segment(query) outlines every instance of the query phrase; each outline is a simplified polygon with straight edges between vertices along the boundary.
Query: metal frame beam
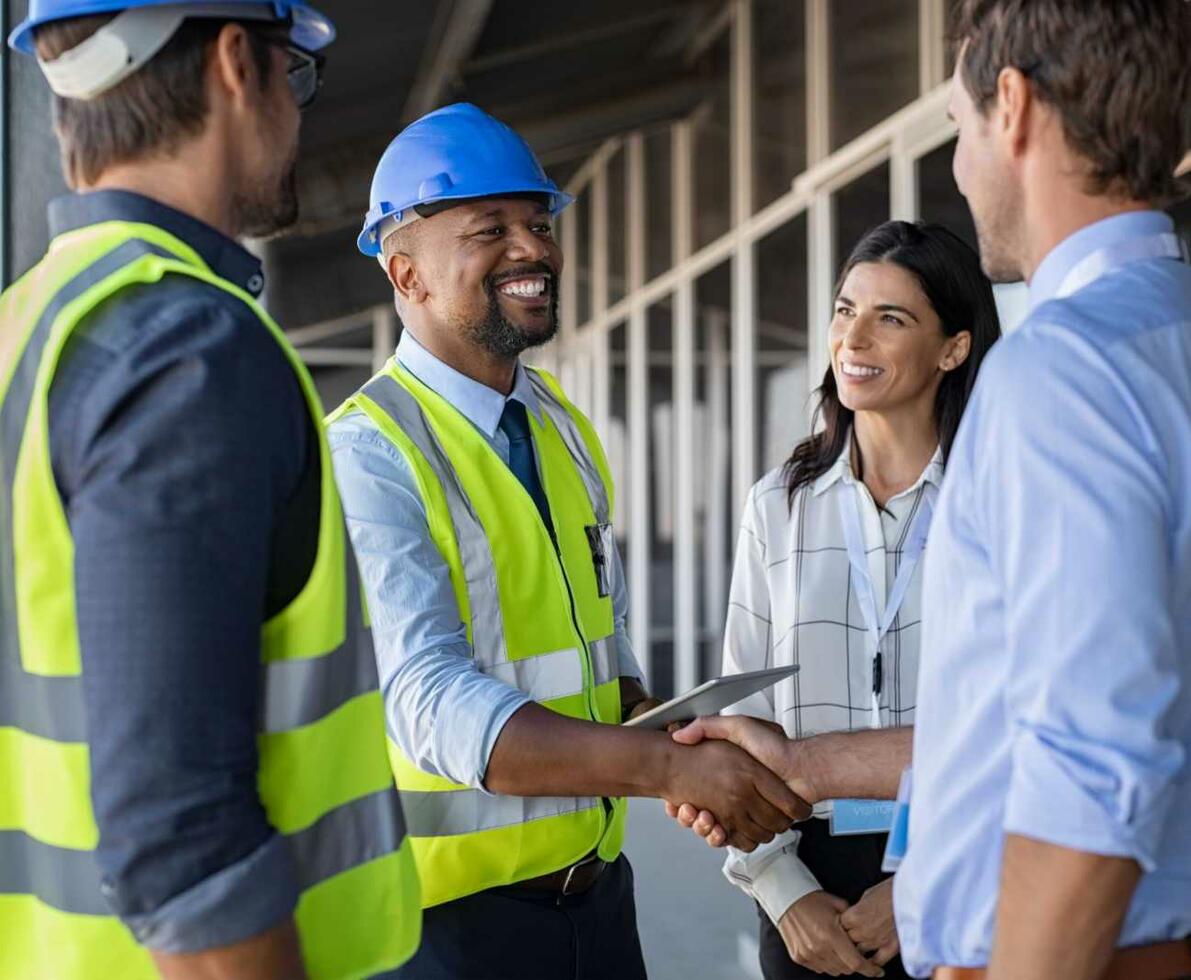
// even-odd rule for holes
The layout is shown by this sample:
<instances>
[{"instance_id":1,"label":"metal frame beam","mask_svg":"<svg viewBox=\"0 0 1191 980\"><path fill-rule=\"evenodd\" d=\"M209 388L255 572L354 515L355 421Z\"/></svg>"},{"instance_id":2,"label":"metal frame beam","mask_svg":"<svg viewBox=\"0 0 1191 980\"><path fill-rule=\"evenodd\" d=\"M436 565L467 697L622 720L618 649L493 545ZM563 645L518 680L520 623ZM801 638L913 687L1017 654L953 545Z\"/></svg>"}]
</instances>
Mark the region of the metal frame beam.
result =
<instances>
[{"instance_id":1,"label":"metal frame beam","mask_svg":"<svg viewBox=\"0 0 1191 980\"><path fill-rule=\"evenodd\" d=\"M452 4L441 4L432 35L435 39L426 45L416 78L404 105L402 115L405 122L413 121L438 106L449 85L460 76L462 67L471 55L482 33L494 0L453 0Z\"/></svg>"},{"instance_id":2,"label":"metal frame beam","mask_svg":"<svg viewBox=\"0 0 1191 980\"><path fill-rule=\"evenodd\" d=\"M647 681L652 684L650 632L650 554L652 539L649 507L650 475L648 389L649 361L646 306L638 303L628 314L627 358L629 490L629 543L628 585L630 591L629 628L631 642ZM626 166L628 251L626 265L630 295L639 294L645 282L646 270L645 138L638 132L630 136L626 145Z\"/></svg>"},{"instance_id":3,"label":"metal frame beam","mask_svg":"<svg viewBox=\"0 0 1191 980\"><path fill-rule=\"evenodd\" d=\"M672 337L673 353L673 398L672 403L674 487L673 504L674 660L676 691L686 691L698 684L699 664L696 589L697 536L695 506L695 279L687 278L676 288ZM681 264L693 249L695 206L694 181L694 141L693 122L687 120L674 124L671 131L671 196L672 244L674 264Z\"/></svg>"},{"instance_id":4,"label":"metal frame beam","mask_svg":"<svg viewBox=\"0 0 1191 980\"><path fill-rule=\"evenodd\" d=\"M732 256L732 451L732 506L734 515L742 513L750 489L757 476L756 447L756 279L755 246L753 240L738 240ZM731 74L731 111L730 126L732 137L731 177L733 186L732 223L737 228L745 226L753 216L753 121L754 73L753 12L751 0L734 0L733 10Z\"/></svg>"},{"instance_id":5,"label":"metal frame beam","mask_svg":"<svg viewBox=\"0 0 1191 980\"><path fill-rule=\"evenodd\" d=\"M601 319L607 308L609 296L608 277L608 189L607 180L608 158L604 158L593 179L590 194L589 233L589 255L591 286L591 306L594 319ZM606 330L591 331L590 343L591 401L591 415L594 426L602 438L607 439L610 410L610 379L608 350L609 338Z\"/></svg>"},{"instance_id":6,"label":"metal frame beam","mask_svg":"<svg viewBox=\"0 0 1191 980\"><path fill-rule=\"evenodd\" d=\"M463 67L463 74L476 74L548 56L552 56L587 45L610 40L651 27L657 23L689 15L690 5L683 3L658 6L634 17L628 17L549 37L527 44L472 57Z\"/></svg>"}]
</instances>

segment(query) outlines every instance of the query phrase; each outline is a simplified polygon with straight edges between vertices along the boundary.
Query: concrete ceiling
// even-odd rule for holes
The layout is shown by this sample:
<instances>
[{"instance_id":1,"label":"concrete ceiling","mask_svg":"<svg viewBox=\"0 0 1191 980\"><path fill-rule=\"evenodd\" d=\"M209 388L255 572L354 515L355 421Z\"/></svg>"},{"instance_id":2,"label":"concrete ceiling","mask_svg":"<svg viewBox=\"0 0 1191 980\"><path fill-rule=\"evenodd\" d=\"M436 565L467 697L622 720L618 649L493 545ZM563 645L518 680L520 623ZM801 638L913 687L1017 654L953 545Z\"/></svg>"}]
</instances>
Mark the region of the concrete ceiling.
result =
<instances>
[{"instance_id":1,"label":"concrete ceiling","mask_svg":"<svg viewBox=\"0 0 1191 980\"><path fill-rule=\"evenodd\" d=\"M302 174L303 218L294 235L320 235L357 224L366 209L370 177L380 153L404 124L431 108L459 100L473 101L523 132L557 180L567 178L579 161L605 138L636 126L677 117L693 108L707 87L696 56L701 37L723 8L721 0L655 1L644 5L638 0L438 0L336 0L333 12L340 36L329 52L324 90L305 121Z\"/></svg>"}]
</instances>

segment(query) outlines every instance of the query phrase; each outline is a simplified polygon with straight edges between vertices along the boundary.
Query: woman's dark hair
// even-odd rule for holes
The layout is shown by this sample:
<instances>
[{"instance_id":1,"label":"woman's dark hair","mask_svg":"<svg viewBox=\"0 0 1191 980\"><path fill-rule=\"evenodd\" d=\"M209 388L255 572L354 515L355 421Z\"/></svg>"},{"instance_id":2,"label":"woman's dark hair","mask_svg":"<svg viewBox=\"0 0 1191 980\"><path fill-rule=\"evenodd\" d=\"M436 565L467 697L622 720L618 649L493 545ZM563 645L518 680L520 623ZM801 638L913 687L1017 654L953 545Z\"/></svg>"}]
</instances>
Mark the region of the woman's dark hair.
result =
<instances>
[{"instance_id":1,"label":"woman's dark hair","mask_svg":"<svg viewBox=\"0 0 1191 980\"><path fill-rule=\"evenodd\" d=\"M913 275L940 320L944 334L950 337L966 330L971 333L970 351L964 363L945 375L936 394L935 421L945 463L983 359L1002 333L990 283L982 272L977 252L952 232L938 224L888 221L869 231L854 247L836 281L833 296L837 297L849 273L858 263L893 263ZM840 402L833 370L829 365L821 385L812 430L819 430L797 446L783 468L791 508L798 488L817 479L832 466L847 445L854 413Z\"/></svg>"}]
</instances>

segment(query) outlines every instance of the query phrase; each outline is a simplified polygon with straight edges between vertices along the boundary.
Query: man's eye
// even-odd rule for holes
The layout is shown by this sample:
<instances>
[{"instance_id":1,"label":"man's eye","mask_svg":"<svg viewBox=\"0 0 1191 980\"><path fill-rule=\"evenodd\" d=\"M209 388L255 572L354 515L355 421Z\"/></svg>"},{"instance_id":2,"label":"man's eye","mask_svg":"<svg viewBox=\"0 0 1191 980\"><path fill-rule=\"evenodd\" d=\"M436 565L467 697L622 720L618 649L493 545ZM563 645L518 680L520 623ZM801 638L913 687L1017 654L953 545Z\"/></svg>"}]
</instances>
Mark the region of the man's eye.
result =
<instances>
[{"instance_id":1,"label":"man's eye","mask_svg":"<svg viewBox=\"0 0 1191 980\"><path fill-rule=\"evenodd\" d=\"M885 314L883 320L898 326L904 326L905 324L903 320L891 314Z\"/></svg>"},{"instance_id":2,"label":"man's eye","mask_svg":"<svg viewBox=\"0 0 1191 980\"><path fill-rule=\"evenodd\" d=\"M489 236L497 236L503 233L503 227L497 226L491 228L485 229L479 232L480 235Z\"/></svg>"},{"instance_id":3,"label":"man's eye","mask_svg":"<svg viewBox=\"0 0 1191 980\"><path fill-rule=\"evenodd\" d=\"M835 311L835 315L840 316L846 316L851 315L852 311L851 308L844 306L837 306Z\"/></svg>"}]
</instances>

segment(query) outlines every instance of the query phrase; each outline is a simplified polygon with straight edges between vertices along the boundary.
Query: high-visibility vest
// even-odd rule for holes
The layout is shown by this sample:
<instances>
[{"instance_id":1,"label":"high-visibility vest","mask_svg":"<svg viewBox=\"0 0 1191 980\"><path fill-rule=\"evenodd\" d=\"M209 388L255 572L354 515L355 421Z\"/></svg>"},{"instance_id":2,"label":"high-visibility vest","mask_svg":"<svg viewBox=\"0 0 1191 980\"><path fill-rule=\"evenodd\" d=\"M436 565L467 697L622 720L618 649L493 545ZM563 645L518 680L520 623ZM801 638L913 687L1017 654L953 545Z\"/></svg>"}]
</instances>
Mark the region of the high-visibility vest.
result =
<instances>
[{"instance_id":1,"label":"high-visibility vest","mask_svg":"<svg viewBox=\"0 0 1191 980\"><path fill-rule=\"evenodd\" d=\"M317 554L309 578L295 600L262 625L258 788L269 821L291 846L302 890L295 915L304 960L311 978L356 978L394 968L411 955L419 939L421 918L416 870L386 753L382 704L371 643L321 422L321 406L309 376L275 324L251 296L214 274L191 247L156 226L112 220L59 235L41 262L0 298L0 548L0 976L14 980L138 980L157 976L149 956L106 905L94 856L98 833L90 799L88 728L101 726L103 718L84 719L71 534L52 472L47 422L48 394L63 347L82 317L127 285L158 282L163 275L186 275L241 298L281 346L300 381L319 439L321 494Z\"/></svg>"},{"instance_id":2,"label":"high-visibility vest","mask_svg":"<svg viewBox=\"0 0 1191 980\"><path fill-rule=\"evenodd\" d=\"M477 667L485 674L515 686L546 707L567 716L611 724L621 723L619 673L612 602L597 574L597 563L610 557L613 491L606 460L594 430L547 373L530 369L530 379L544 414L542 422L527 412L554 533L553 538L528 491L466 417L392 358L384 369L330 417L361 410L408 460L425 505L430 535L445 560ZM390 740L389 751L421 874L423 903L426 907L562 869L595 850L604 860L615 860L624 839L624 799L495 796L421 770Z\"/></svg>"}]
</instances>

